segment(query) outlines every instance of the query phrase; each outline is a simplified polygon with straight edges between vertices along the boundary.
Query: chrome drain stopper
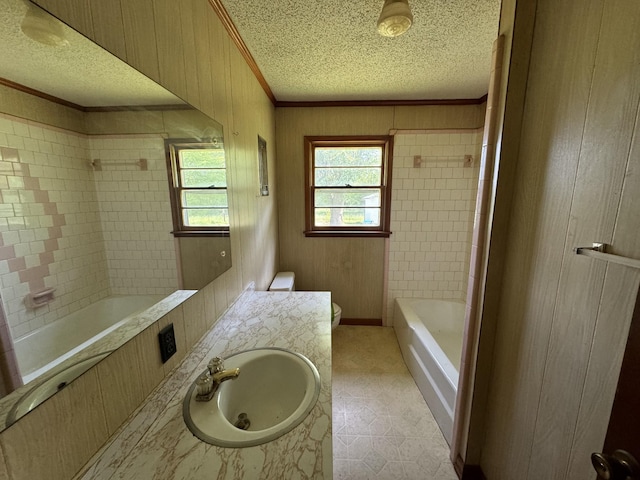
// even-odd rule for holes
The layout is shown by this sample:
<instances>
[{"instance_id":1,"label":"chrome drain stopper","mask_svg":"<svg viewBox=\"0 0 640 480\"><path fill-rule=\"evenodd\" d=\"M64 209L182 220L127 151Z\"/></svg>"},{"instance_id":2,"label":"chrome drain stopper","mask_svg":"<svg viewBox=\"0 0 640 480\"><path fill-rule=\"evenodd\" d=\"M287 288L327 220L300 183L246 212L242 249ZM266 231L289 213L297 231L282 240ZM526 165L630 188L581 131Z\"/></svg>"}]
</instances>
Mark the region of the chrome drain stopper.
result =
<instances>
[{"instance_id":1,"label":"chrome drain stopper","mask_svg":"<svg viewBox=\"0 0 640 480\"><path fill-rule=\"evenodd\" d=\"M234 425L236 427L243 430L247 430L250 426L251 423L246 413L242 413L238 415L238 418Z\"/></svg>"}]
</instances>

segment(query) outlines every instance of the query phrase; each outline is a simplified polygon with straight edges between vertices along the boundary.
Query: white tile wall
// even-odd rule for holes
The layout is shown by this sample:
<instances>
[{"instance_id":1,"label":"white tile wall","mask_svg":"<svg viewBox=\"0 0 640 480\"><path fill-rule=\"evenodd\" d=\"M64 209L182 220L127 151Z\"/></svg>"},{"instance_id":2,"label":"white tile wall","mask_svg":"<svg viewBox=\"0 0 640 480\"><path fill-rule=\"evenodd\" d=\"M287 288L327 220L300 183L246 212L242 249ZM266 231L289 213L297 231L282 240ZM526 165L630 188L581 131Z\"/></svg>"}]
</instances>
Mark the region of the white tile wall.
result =
<instances>
[{"instance_id":1,"label":"white tile wall","mask_svg":"<svg viewBox=\"0 0 640 480\"><path fill-rule=\"evenodd\" d=\"M178 279L174 239L170 232L173 230L163 137L159 135L128 135L110 136L92 136L89 141L92 158L102 160L102 171L95 171L95 181L100 208L111 290L115 294L168 294L178 289ZM134 164L140 159L147 159L148 170L144 171ZM113 162L131 164L127 165L109 166Z\"/></svg>"},{"instance_id":2,"label":"white tile wall","mask_svg":"<svg viewBox=\"0 0 640 480\"><path fill-rule=\"evenodd\" d=\"M109 294L106 258L104 253L97 198L91 170L88 163L89 148L86 136L0 114L0 180L2 203L0 218L0 248L5 249L0 259L0 291L13 337L18 338L66 314L79 309ZM46 287L55 287L55 302L34 310L25 306L25 298L29 292L38 291Z\"/></svg>"},{"instance_id":3,"label":"white tile wall","mask_svg":"<svg viewBox=\"0 0 640 480\"><path fill-rule=\"evenodd\" d=\"M166 294L178 289L174 239L170 234L172 227L163 142L161 136L112 136L90 137L0 113L0 293L13 338L17 338L110 294ZM31 310L25 303L26 294L47 287L55 288L55 300L46 306ZM109 161L136 161L140 158L148 159L148 171L142 171L136 166L108 166ZM103 160L103 171L94 173L89 160L97 158Z\"/></svg>"},{"instance_id":4,"label":"white tile wall","mask_svg":"<svg viewBox=\"0 0 640 480\"><path fill-rule=\"evenodd\" d=\"M390 238L387 295L387 324L392 325L393 317L393 299L406 297L464 300L466 293L482 138L482 130L460 130L456 131L397 131L394 137L394 146L391 227L392 234ZM464 155L472 155L475 159L471 167L464 167ZM417 154L424 160L419 168L414 168L414 158Z\"/></svg>"}]
</instances>

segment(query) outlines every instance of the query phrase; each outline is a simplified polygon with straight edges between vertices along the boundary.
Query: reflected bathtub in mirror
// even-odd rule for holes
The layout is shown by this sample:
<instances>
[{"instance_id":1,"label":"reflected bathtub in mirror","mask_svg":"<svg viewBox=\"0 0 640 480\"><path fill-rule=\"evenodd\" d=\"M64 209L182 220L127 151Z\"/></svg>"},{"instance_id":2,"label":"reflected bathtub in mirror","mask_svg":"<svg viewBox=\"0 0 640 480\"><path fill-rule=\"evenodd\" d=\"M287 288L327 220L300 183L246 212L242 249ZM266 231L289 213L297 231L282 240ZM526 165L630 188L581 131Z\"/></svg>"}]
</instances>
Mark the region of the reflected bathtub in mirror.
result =
<instances>
[{"instance_id":1,"label":"reflected bathtub in mirror","mask_svg":"<svg viewBox=\"0 0 640 480\"><path fill-rule=\"evenodd\" d=\"M14 341L16 355L23 379L25 383L47 374L58 365L123 325L132 316L145 310L163 299L162 295L117 295L104 298L83 308L44 326Z\"/></svg>"},{"instance_id":2,"label":"reflected bathtub in mirror","mask_svg":"<svg viewBox=\"0 0 640 480\"><path fill-rule=\"evenodd\" d=\"M44 45L26 36L21 27L24 17L40 9L22 0L0 0L0 43L0 168L0 252L1 300L0 321L5 322L4 357L8 359L18 385L21 380L28 384L0 400L0 415L8 409L51 366L65 367L107 349L117 348L183 300L194 293L178 290L202 288L231 266L230 246L224 245L224 262L216 268L202 268L204 263L179 261L184 252L196 249L174 237L169 193L171 188L164 143L167 138L190 138L216 142L224 152L224 138L222 126L62 23L45 13L66 41L58 46ZM32 363L41 347L32 346L36 336L53 330L48 327L100 300L131 295L167 298L121 326L106 327L106 335L94 331L73 345L58 349L56 340L46 339L57 353ZM28 301L34 294L54 288L55 292L37 307ZM114 313L108 325L116 325L124 317ZM94 315L86 315L80 322L93 323ZM89 339L101 338L89 345ZM197 285L189 280L196 276Z\"/></svg>"}]
</instances>

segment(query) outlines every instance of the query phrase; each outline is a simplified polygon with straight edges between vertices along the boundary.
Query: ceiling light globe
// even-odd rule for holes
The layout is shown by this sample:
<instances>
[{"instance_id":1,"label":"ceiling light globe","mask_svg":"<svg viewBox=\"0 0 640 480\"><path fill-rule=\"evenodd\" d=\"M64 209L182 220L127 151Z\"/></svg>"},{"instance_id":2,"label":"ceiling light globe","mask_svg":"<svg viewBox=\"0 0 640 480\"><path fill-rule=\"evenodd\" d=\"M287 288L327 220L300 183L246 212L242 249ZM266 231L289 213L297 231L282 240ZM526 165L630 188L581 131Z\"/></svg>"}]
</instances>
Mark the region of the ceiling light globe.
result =
<instances>
[{"instance_id":1,"label":"ceiling light globe","mask_svg":"<svg viewBox=\"0 0 640 480\"><path fill-rule=\"evenodd\" d=\"M64 31L61 23L37 7L29 5L26 13L21 25L21 29L24 34L36 42L46 45L55 47L66 46L69 44L64 35Z\"/></svg>"},{"instance_id":2,"label":"ceiling light globe","mask_svg":"<svg viewBox=\"0 0 640 480\"><path fill-rule=\"evenodd\" d=\"M411 26L413 22L413 16L407 0L386 0L377 23L378 31L382 36L391 37L396 37L406 32Z\"/></svg>"}]
</instances>

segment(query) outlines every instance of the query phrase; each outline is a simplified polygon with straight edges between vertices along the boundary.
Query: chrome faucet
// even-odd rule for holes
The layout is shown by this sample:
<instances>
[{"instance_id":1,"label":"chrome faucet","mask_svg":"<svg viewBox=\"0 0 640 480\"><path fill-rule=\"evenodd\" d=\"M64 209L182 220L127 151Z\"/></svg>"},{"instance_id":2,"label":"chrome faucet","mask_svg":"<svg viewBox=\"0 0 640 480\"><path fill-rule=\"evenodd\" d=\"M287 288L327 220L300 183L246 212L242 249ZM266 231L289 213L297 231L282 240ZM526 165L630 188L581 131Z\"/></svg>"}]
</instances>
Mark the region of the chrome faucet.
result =
<instances>
[{"instance_id":1,"label":"chrome faucet","mask_svg":"<svg viewBox=\"0 0 640 480\"><path fill-rule=\"evenodd\" d=\"M241 372L239 368L224 370L224 362L222 358L218 357L214 357L208 364L207 369L196 381L197 394L196 395L196 401L210 401L217 391L221 383L225 381L237 378Z\"/></svg>"}]
</instances>

